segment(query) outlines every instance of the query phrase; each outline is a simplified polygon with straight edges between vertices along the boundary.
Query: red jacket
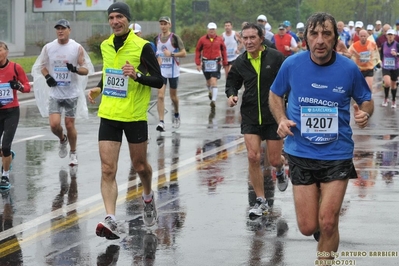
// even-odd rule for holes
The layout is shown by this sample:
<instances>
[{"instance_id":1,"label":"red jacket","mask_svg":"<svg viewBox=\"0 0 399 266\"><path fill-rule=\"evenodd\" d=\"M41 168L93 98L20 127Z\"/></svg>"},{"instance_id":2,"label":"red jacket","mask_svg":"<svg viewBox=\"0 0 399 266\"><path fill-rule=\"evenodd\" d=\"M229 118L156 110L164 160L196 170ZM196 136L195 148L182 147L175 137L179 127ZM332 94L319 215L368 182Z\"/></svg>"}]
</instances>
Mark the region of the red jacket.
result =
<instances>
[{"instance_id":1,"label":"red jacket","mask_svg":"<svg viewBox=\"0 0 399 266\"><path fill-rule=\"evenodd\" d=\"M291 40L293 37L288 33L286 33L282 36L276 33L274 36L275 43L277 50L278 50L283 53L286 57L291 55L293 53L289 50L290 51L285 50L285 46L291 47Z\"/></svg>"},{"instance_id":2,"label":"red jacket","mask_svg":"<svg viewBox=\"0 0 399 266\"><path fill-rule=\"evenodd\" d=\"M218 59L216 58L221 58L222 60L218 64L222 63L223 67L228 65L226 47L222 37L216 35L213 39L208 36L209 35L203 35L199 40L196 46L195 57L195 62L197 66L201 65L201 59L204 58L211 60Z\"/></svg>"},{"instance_id":3,"label":"red jacket","mask_svg":"<svg viewBox=\"0 0 399 266\"><path fill-rule=\"evenodd\" d=\"M8 83L9 81L14 79L14 76L24 87L23 92L26 93L30 92L31 87L29 83L29 81L24 71L20 65L13 62L8 62L8 63L4 68L0 68L0 83ZM13 101L1 107L0 109L7 109L9 108L18 107L19 105L17 94L17 90L12 90L13 92ZM14 64L16 65L14 68Z\"/></svg>"}]
</instances>

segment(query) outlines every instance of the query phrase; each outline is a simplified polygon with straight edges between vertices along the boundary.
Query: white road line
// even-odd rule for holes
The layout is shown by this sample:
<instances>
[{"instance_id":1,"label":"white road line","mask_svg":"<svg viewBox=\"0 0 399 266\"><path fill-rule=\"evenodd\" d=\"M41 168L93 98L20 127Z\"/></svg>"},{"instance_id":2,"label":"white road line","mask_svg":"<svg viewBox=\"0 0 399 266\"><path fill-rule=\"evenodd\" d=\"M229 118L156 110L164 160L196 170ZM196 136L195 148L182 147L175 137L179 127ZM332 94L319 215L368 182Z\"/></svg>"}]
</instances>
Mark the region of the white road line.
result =
<instances>
[{"instance_id":1,"label":"white road line","mask_svg":"<svg viewBox=\"0 0 399 266\"><path fill-rule=\"evenodd\" d=\"M39 138L45 136L43 135L38 135L30 137L17 140L16 140L12 142L13 144L22 142L30 140Z\"/></svg>"},{"instance_id":2,"label":"white road line","mask_svg":"<svg viewBox=\"0 0 399 266\"><path fill-rule=\"evenodd\" d=\"M64 208L57 209L27 222L20 224L0 233L0 240L6 239L6 238L29 230L35 228L44 223L63 214L74 210L78 210L89 209L90 205L96 202L102 201L101 193L98 193L90 197L81 201L68 205ZM244 138L241 138L225 144L217 148L204 153L202 155L203 158L212 155L216 154L224 150L234 147L238 146L244 142ZM196 162L196 156L193 156L183 161L166 168L153 172L153 176L158 176L159 172L164 171L168 171L183 167ZM130 185L136 184L136 182L141 183L138 179L138 181L134 181L126 182L118 186L118 195L119 193L118 201L122 197L126 197L125 192ZM39 135L34 137L24 139L19 141L31 139L43 135Z\"/></svg>"}]
</instances>

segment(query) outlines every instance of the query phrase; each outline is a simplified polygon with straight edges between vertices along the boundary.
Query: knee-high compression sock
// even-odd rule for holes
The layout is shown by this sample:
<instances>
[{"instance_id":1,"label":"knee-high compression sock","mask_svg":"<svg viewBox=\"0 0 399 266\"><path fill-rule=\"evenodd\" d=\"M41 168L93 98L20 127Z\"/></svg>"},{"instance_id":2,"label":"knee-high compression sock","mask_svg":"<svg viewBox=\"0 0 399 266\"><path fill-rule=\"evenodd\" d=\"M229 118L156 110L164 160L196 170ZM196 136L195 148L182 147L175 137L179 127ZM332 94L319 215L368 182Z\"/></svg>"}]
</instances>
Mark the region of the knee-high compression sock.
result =
<instances>
[{"instance_id":1,"label":"knee-high compression sock","mask_svg":"<svg viewBox=\"0 0 399 266\"><path fill-rule=\"evenodd\" d=\"M212 101L216 101L218 92L218 88L216 87L212 87Z\"/></svg>"},{"instance_id":2,"label":"knee-high compression sock","mask_svg":"<svg viewBox=\"0 0 399 266\"><path fill-rule=\"evenodd\" d=\"M390 87L384 87L385 100L386 99L389 97L389 93Z\"/></svg>"},{"instance_id":3,"label":"knee-high compression sock","mask_svg":"<svg viewBox=\"0 0 399 266\"><path fill-rule=\"evenodd\" d=\"M396 98L396 94L397 90L395 89L391 89L392 99L392 101L395 101Z\"/></svg>"}]
</instances>

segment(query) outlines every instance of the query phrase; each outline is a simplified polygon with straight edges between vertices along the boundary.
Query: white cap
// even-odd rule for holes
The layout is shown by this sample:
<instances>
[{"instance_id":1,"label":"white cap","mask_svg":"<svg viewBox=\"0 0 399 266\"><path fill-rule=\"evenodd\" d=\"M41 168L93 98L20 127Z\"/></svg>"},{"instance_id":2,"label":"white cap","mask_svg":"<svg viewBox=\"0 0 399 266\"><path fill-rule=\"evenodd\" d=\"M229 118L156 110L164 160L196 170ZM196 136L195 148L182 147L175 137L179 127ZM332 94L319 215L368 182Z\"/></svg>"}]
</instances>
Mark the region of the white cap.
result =
<instances>
[{"instance_id":1,"label":"white cap","mask_svg":"<svg viewBox=\"0 0 399 266\"><path fill-rule=\"evenodd\" d=\"M356 21L355 26L355 28L359 28L357 27L362 28L363 26L363 22L361 21Z\"/></svg>"},{"instance_id":2,"label":"white cap","mask_svg":"<svg viewBox=\"0 0 399 266\"><path fill-rule=\"evenodd\" d=\"M134 30L132 31L135 33L141 32L141 26L139 24L135 23L134 24L130 24L129 27L129 28Z\"/></svg>"},{"instance_id":3,"label":"white cap","mask_svg":"<svg viewBox=\"0 0 399 266\"><path fill-rule=\"evenodd\" d=\"M257 18L257 20L265 21L266 22L267 21L267 17L264 15L259 15Z\"/></svg>"},{"instance_id":4,"label":"white cap","mask_svg":"<svg viewBox=\"0 0 399 266\"><path fill-rule=\"evenodd\" d=\"M348 26L354 26L354 22L353 21L349 21Z\"/></svg>"},{"instance_id":5,"label":"white cap","mask_svg":"<svg viewBox=\"0 0 399 266\"><path fill-rule=\"evenodd\" d=\"M369 24L368 24L366 29L369 30L373 30L374 29L373 25Z\"/></svg>"},{"instance_id":6,"label":"white cap","mask_svg":"<svg viewBox=\"0 0 399 266\"><path fill-rule=\"evenodd\" d=\"M304 25L304 23L300 22L298 23L297 23L296 27L297 29L306 27Z\"/></svg>"},{"instance_id":7,"label":"white cap","mask_svg":"<svg viewBox=\"0 0 399 266\"><path fill-rule=\"evenodd\" d=\"M272 28L270 24L268 22L265 26L265 30L267 31L271 31Z\"/></svg>"},{"instance_id":8,"label":"white cap","mask_svg":"<svg viewBox=\"0 0 399 266\"><path fill-rule=\"evenodd\" d=\"M207 26L208 29L217 29L217 25L213 22L210 22Z\"/></svg>"},{"instance_id":9,"label":"white cap","mask_svg":"<svg viewBox=\"0 0 399 266\"><path fill-rule=\"evenodd\" d=\"M389 29L386 34L389 35L387 34L391 34L396 35L396 31L393 29Z\"/></svg>"},{"instance_id":10,"label":"white cap","mask_svg":"<svg viewBox=\"0 0 399 266\"><path fill-rule=\"evenodd\" d=\"M377 25L381 25L382 24L380 20L378 20L374 23Z\"/></svg>"}]
</instances>

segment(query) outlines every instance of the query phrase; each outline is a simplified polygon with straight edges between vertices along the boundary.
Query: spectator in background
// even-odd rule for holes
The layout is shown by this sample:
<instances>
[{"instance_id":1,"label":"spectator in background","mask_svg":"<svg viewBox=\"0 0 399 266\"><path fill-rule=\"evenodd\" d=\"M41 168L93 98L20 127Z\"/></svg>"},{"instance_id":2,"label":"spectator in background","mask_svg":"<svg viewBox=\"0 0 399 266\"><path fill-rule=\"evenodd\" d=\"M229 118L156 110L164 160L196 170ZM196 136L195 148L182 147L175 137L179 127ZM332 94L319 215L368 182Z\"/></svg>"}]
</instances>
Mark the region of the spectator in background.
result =
<instances>
[{"instance_id":1,"label":"spectator in background","mask_svg":"<svg viewBox=\"0 0 399 266\"><path fill-rule=\"evenodd\" d=\"M339 21L337 22L337 26L339 37L339 39L344 42L345 45L348 49L351 44L351 34L347 31L345 30L345 26L343 21Z\"/></svg>"},{"instance_id":2,"label":"spectator in background","mask_svg":"<svg viewBox=\"0 0 399 266\"><path fill-rule=\"evenodd\" d=\"M296 33L300 41L299 40L298 47L298 52L304 51L307 50L306 40L304 38L304 33L305 27L304 23L300 22L296 24L296 27L297 33Z\"/></svg>"},{"instance_id":3,"label":"spectator in background","mask_svg":"<svg viewBox=\"0 0 399 266\"><path fill-rule=\"evenodd\" d=\"M373 34L376 41L377 39L380 35L382 30L382 25L380 20L377 20L375 24L375 25L374 29Z\"/></svg>"},{"instance_id":4,"label":"spectator in background","mask_svg":"<svg viewBox=\"0 0 399 266\"><path fill-rule=\"evenodd\" d=\"M349 21L348 23L348 27L350 35L352 36L355 31L354 25L355 27L354 21Z\"/></svg>"},{"instance_id":5,"label":"spectator in background","mask_svg":"<svg viewBox=\"0 0 399 266\"><path fill-rule=\"evenodd\" d=\"M270 24L268 22L265 26L265 39L269 39L268 40L272 41L272 40L274 36L273 32L271 30L272 28Z\"/></svg>"},{"instance_id":6,"label":"spectator in background","mask_svg":"<svg viewBox=\"0 0 399 266\"><path fill-rule=\"evenodd\" d=\"M359 35L360 30L362 30L364 25L362 21L356 21L355 26L355 30L353 34L352 35L352 43L353 43L360 40Z\"/></svg>"}]
</instances>

